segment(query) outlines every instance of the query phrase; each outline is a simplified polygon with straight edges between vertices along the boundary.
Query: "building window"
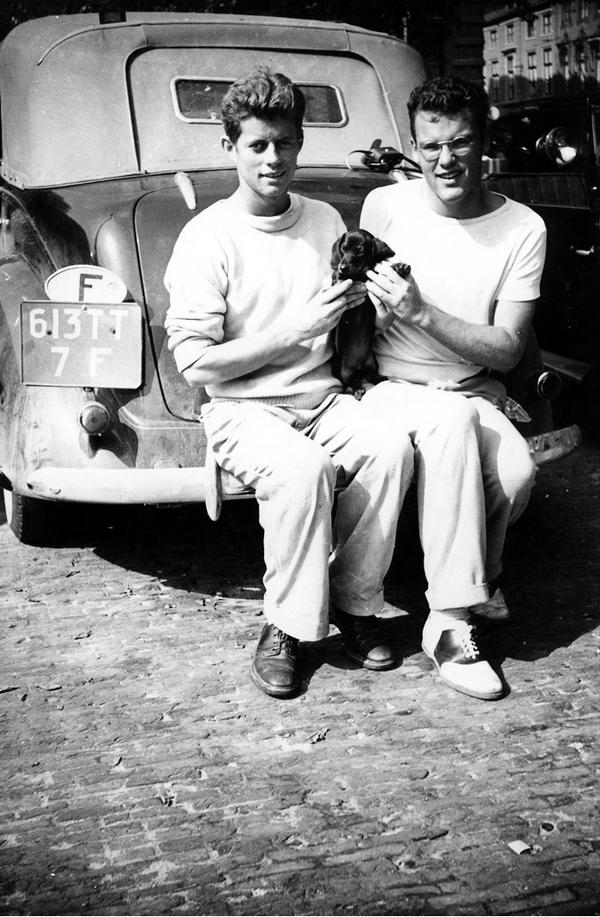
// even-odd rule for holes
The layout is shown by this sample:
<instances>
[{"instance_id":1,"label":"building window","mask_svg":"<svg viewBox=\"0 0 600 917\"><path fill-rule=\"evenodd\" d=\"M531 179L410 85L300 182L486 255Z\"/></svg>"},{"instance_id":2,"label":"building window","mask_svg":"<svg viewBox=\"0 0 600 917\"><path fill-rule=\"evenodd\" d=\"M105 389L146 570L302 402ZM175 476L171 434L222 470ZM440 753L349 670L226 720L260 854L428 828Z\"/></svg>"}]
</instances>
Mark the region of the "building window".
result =
<instances>
[{"instance_id":1,"label":"building window","mask_svg":"<svg viewBox=\"0 0 600 917\"><path fill-rule=\"evenodd\" d=\"M550 94L552 89L552 48L543 48L543 67L544 91L548 94Z\"/></svg>"},{"instance_id":2,"label":"building window","mask_svg":"<svg viewBox=\"0 0 600 917\"><path fill-rule=\"evenodd\" d=\"M492 29L489 33L489 39L490 47L492 48L496 48L497 46L497 29Z\"/></svg>"},{"instance_id":3,"label":"building window","mask_svg":"<svg viewBox=\"0 0 600 917\"><path fill-rule=\"evenodd\" d=\"M544 12L542 18L542 35L547 36L551 34L552 30L552 12Z\"/></svg>"},{"instance_id":4,"label":"building window","mask_svg":"<svg viewBox=\"0 0 600 917\"><path fill-rule=\"evenodd\" d=\"M514 41L514 23L510 22L512 23L507 23L506 28L506 42L509 44Z\"/></svg>"},{"instance_id":5,"label":"building window","mask_svg":"<svg viewBox=\"0 0 600 917\"><path fill-rule=\"evenodd\" d=\"M499 64L498 60L491 61L491 77L490 94L492 102L498 102L500 99L500 83Z\"/></svg>"},{"instance_id":6,"label":"building window","mask_svg":"<svg viewBox=\"0 0 600 917\"><path fill-rule=\"evenodd\" d=\"M566 0L568 1L561 4L562 10L562 15L561 28L570 25L572 20L571 13L571 0Z\"/></svg>"},{"instance_id":7,"label":"building window","mask_svg":"<svg viewBox=\"0 0 600 917\"><path fill-rule=\"evenodd\" d=\"M532 17L526 21L526 32L527 38L531 38L535 36L536 28L535 30L536 23L536 19Z\"/></svg>"},{"instance_id":8,"label":"building window","mask_svg":"<svg viewBox=\"0 0 600 917\"><path fill-rule=\"evenodd\" d=\"M506 59L507 92L508 100L513 100L515 96L514 73L514 54L507 54Z\"/></svg>"},{"instance_id":9,"label":"building window","mask_svg":"<svg viewBox=\"0 0 600 917\"><path fill-rule=\"evenodd\" d=\"M561 44L559 47L559 61L562 74L565 80L568 80L569 76L569 47L565 44Z\"/></svg>"},{"instance_id":10,"label":"building window","mask_svg":"<svg viewBox=\"0 0 600 917\"><path fill-rule=\"evenodd\" d=\"M536 51L529 51L527 57L529 89L529 96L535 96L537 89L537 56Z\"/></svg>"},{"instance_id":11,"label":"building window","mask_svg":"<svg viewBox=\"0 0 600 917\"><path fill-rule=\"evenodd\" d=\"M589 0L580 0L580 21L587 21L589 18Z\"/></svg>"}]
</instances>

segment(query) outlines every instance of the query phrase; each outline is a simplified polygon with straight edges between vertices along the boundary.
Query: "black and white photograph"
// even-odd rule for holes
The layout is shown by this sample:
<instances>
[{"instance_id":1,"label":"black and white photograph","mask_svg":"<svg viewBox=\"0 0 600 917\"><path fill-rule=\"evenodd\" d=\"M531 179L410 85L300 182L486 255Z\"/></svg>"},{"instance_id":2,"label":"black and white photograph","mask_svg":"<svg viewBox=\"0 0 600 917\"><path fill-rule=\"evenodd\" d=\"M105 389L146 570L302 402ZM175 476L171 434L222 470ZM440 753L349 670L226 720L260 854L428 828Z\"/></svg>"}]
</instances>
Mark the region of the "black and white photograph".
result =
<instances>
[{"instance_id":1,"label":"black and white photograph","mask_svg":"<svg viewBox=\"0 0 600 917\"><path fill-rule=\"evenodd\" d=\"M429 917L600 914L600 0L330 0L3 0L0 16L0 767L0 915L154 917Z\"/></svg>"}]
</instances>

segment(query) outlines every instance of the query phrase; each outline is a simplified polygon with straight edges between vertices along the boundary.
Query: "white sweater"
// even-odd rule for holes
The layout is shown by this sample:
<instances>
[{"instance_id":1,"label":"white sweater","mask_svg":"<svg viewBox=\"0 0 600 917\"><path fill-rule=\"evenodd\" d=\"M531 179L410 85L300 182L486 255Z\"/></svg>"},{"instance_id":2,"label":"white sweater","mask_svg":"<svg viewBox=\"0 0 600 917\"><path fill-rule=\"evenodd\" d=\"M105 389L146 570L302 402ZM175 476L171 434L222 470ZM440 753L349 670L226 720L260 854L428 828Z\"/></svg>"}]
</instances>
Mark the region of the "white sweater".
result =
<instances>
[{"instance_id":1,"label":"white sweater","mask_svg":"<svg viewBox=\"0 0 600 917\"><path fill-rule=\"evenodd\" d=\"M342 219L330 205L292 194L290 207L285 213L274 217L252 216L240 210L231 199L218 201L190 220L179 236L165 274L165 285L170 294L170 304L165 321L169 345L181 372L196 362L209 347L250 334L265 331L284 313L299 310L323 287L330 284L330 257L333 243L345 229ZM300 404L303 395L312 406L319 400L317 396L341 390L341 384L331 375L332 335L321 335L291 348L271 363L239 378L205 386L210 398L253 399Z\"/></svg>"}]
</instances>

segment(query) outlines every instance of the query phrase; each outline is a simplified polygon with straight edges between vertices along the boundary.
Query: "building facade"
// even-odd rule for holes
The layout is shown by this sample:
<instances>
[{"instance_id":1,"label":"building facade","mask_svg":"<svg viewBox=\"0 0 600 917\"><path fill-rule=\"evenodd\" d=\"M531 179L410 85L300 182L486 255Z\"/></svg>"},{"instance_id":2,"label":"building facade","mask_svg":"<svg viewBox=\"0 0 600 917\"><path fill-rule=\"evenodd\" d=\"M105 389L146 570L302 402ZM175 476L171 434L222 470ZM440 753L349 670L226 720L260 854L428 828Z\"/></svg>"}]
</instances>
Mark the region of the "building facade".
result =
<instances>
[{"instance_id":1,"label":"building facade","mask_svg":"<svg viewBox=\"0 0 600 917\"><path fill-rule=\"evenodd\" d=\"M595 0L565 0L555 3L518 1L490 4L484 16L484 84L489 93L492 103L502 105L536 99L597 91L600 85L600 3Z\"/></svg>"},{"instance_id":2,"label":"building facade","mask_svg":"<svg viewBox=\"0 0 600 917\"><path fill-rule=\"evenodd\" d=\"M483 55L483 18L486 7L486 0L456 0L441 2L421 2L420 6L422 10L419 20L414 14L409 19L408 41L415 44L424 56L428 75L451 74L475 82L480 82L482 77ZM413 22L418 27L418 31L409 28ZM415 2L412 6L420 5Z\"/></svg>"}]
</instances>

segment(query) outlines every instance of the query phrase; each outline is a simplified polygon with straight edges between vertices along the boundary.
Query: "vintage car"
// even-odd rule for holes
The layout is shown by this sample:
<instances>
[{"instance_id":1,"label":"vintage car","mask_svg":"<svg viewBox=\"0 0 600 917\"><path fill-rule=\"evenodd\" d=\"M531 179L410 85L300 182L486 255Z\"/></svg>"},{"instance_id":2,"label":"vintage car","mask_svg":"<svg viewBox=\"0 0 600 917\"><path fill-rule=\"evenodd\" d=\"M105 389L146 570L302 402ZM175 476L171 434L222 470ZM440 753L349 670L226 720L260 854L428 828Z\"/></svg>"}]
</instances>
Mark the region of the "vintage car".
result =
<instances>
[{"instance_id":1,"label":"vintage car","mask_svg":"<svg viewBox=\"0 0 600 917\"><path fill-rule=\"evenodd\" d=\"M267 64L295 78L307 96L305 142L294 187L301 193L327 200L338 209L350 228L357 225L361 204L371 188L393 180L415 180L415 172L400 154L411 149L405 98L425 76L420 55L397 38L338 23L212 14L130 13L121 21L105 21L97 14L48 17L23 23L11 32L0 47L2 134L0 257L0 472L8 520L17 537L26 543L45 543L65 503L150 504L210 503L211 515L217 515L221 481L209 459L199 413L206 393L188 388L165 344L164 315L169 303L162 277L176 237L195 212L234 192L236 177L220 146L219 102L231 81L257 64ZM520 378L541 410L522 430L532 435L541 461L563 453L576 445L576 428L554 431L546 403L538 397L552 389L550 376L538 381L542 367L535 355L520 368ZM362 149L357 168L348 168L350 152Z\"/></svg>"},{"instance_id":2,"label":"vintage car","mask_svg":"<svg viewBox=\"0 0 600 917\"><path fill-rule=\"evenodd\" d=\"M487 164L489 186L532 207L544 218L548 232L548 251L542 283L541 302L536 314L535 327L546 364L558 371L566 382L563 393L555 405L555 417L564 416L579 423L585 434L598 439L600 432L600 93L596 90L542 98L533 98L504 103L492 108Z\"/></svg>"}]
</instances>

